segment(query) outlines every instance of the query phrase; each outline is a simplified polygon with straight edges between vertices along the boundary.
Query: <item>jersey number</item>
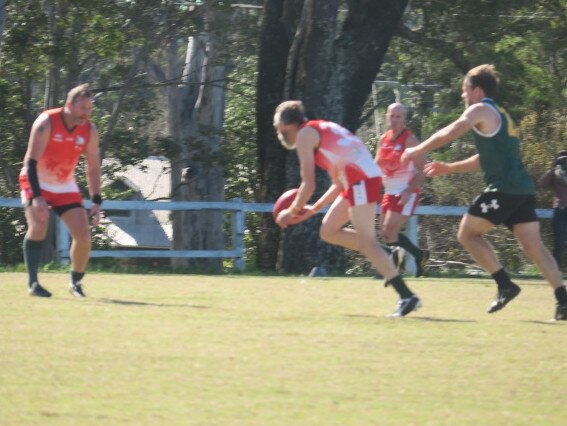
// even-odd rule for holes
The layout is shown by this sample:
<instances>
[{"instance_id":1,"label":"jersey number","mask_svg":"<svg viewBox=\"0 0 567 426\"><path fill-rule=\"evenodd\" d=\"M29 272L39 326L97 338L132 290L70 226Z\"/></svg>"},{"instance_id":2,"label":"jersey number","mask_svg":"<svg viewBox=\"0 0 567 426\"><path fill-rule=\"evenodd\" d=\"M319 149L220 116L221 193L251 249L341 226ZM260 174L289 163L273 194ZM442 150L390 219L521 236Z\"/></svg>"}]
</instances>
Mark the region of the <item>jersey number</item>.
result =
<instances>
[{"instance_id":1,"label":"jersey number","mask_svg":"<svg viewBox=\"0 0 567 426\"><path fill-rule=\"evenodd\" d=\"M519 132L514 122L509 115L505 109L499 106L498 107L499 111L506 117L508 125L507 131L510 136L514 137L519 138Z\"/></svg>"}]
</instances>

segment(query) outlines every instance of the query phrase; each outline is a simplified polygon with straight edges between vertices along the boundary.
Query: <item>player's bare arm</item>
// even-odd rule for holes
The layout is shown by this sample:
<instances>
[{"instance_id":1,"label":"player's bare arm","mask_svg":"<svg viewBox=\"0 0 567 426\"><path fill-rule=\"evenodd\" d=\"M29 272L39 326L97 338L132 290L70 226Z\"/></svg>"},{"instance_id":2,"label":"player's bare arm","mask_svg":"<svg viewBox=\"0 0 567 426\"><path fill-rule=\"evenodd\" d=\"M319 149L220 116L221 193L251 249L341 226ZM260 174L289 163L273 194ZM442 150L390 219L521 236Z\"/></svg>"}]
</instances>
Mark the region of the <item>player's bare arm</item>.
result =
<instances>
[{"instance_id":1,"label":"player's bare arm","mask_svg":"<svg viewBox=\"0 0 567 426\"><path fill-rule=\"evenodd\" d=\"M379 140L377 145L376 152L375 156L374 161L378 164L380 157L380 146L381 146L384 139L384 135L382 135Z\"/></svg>"},{"instance_id":2,"label":"player's bare arm","mask_svg":"<svg viewBox=\"0 0 567 426\"><path fill-rule=\"evenodd\" d=\"M27 150L24 161L25 162L30 159L39 161L45 150L48 144L49 138L51 131L51 123L47 114L43 113L34 121L31 130Z\"/></svg>"},{"instance_id":3,"label":"player's bare arm","mask_svg":"<svg viewBox=\"0 0 567 426\"><path fill-rule=\"evenodd\" d=\"M42 156L48 144L51 131L51 122L47 114L43 113L34 121L30 134L27 151L24 160L24 166L27 170L28 178L31 183L30 168L30 159L35 169L37 162ZM33 197L29 205L31 215L38 221L43 222L47 220L49 213L48 205L41 195ZM34 172L36 177L37 180L37 172ZM36 185L39 186L39 180Z\"/></svg>"},{"instance_id":4,"label":"player's bare arm","mask_svg":"<svg viewBox=\"0 0 567 426\"><path fill-rule=\"evenodd\" d=\"M290 207L293 213L299 212L308 202L316 188L316 182L315 151L319 143L319 135L317 131L309 127L305 127L298 132L296 142L296 149L300 165L301 182L298 193L294 201Z\"/></svg>"},{"instance_id":5,"label":"player's bare arm","mask_svg":"<svg viewBox=\"0 0 567 426\"><path fill-rule=\"evenodd\" d=\"M99 137L97 129L93 122L91 126L89 142L85 151L86 166L87 172L87 180L89 192L91 196L101 193L101 164L100 160Z\"/></svg>"},{"instance_id":6,"label":"player's bare arm","mask_svg":"<svg viewBox=\"0 0 567 426\"><path fill-rule=\"evenodd\" d=\"M321 209L330 204L339 196L342 191L342 186L339 184L332 184L328 189L316 202L311 205L305 205L298 215L294 215L288 225L295 225L304 221L308 219L318 213Z\"/></svg>"},{"instance_id":7,"label":"player's bare arm","mask_svg":"<svg viewBox=\"0 0 567 426\"><path fill-rule=\"evenodd\" d=\"M308 202L316 188L315 165L315 150L319 143L319 133L314 129L306 127L298 132L296 137L295 146L299 160L300 165L301 183L298 192L294 201L290 207L281 211L278 215L276 221L279 226L284 228L291 223L293 217L298 214Z\"/></svg>"},{"instance_id":8,"label":"player's bare arm","mask_svg":"<svg viewBox=\"0 0 567 426\"><path fill-rule=\"evenodd\" d=\"M311 209L315 213L316 213L326 206L330 204L339 196L342 191L342 187L339 184L333 183L323 195L312 205L307 207Z\"/></svg>"},{"instance_id":9,"label":"player's bare arm","mask_svg":"<svg viewBox=\"0 0 567 426\"><path fill-rule=\"evenodd\" d=\"M410 160L414 160L416 156L427 153L445 145L458 138L476 126L479 130L484 131L481 127L484 120L489 113L486 111L487 107L479 103L469 106L458 119L435 133L426 140L417 146L406 149L402 156L401 160L405 163Z\"/></svg>"},{"instance_id":10,"label":"player's bare arm","mask_svg":"<svg viewBox=\"0 0 567 426\"><path fill-rule=\"evenodd\" d=\"M404 205L408 202L409 198L423 183L425 179L424 166L426 161L425 157L425 153L417 153L413 161L415 168L415 173L411 180L409 181L408 186L400 195L400 200L397 202L401 205ZM406 149L418 146L419 145L419 141L416 136L412 134L406 141Z\"/></svg>"},{"instance_id":11,"label":"player's bare arm","mask_svg":"<svg viewBox=\"0 0 567 426\"><path fill-rule=\"evenodd\" d=\"M457 173L462 173L475 172L480 170L480 158L478 154L476 154L466 159L456 162L448 163L439 161L435 161L425 164L424 171L425 175L429 177L434 176L442 176Z\"/></svg>"},{"instance_id":12,"label":"player's bare arm","mask_svg":"<svg viewBox=\"0 0 567 426\"><path fill-rule=\"evenodd\" d=\"M89 192L91 198L95 195L101 195L101 168L99 142L99 137L97 129L93 122L91 126L89 138L89 142L85 151L86 169L86 174ZM93 218L93 226L97 226L100 222L100 204L93 203L90 210L90 213Z\"/></svg>"}]
</instances>

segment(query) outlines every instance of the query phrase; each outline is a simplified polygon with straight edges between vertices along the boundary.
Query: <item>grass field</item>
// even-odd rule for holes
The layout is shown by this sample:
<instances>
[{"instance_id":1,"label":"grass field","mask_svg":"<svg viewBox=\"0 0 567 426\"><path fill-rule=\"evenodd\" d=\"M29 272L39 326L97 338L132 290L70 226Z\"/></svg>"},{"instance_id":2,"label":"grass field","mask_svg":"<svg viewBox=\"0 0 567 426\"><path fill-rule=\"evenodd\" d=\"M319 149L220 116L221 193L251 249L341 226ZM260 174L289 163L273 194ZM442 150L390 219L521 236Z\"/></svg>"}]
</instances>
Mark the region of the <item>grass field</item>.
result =
<instances>
[{"instance_id":1,"label":"grass field","mask_svg":"<svg viewBox=\"0 0 567 426\"><path fill-rule=\"evenodd\" d=\"M0 273L0 425L9 425L356 425L566 425L567 419L567 323L551 321L554 305L552 291L541 280L518 281L524 292L504 310L492 316L484 313L496 290L488 279L409 279L410 286L422 297L424 308L404 319L385 318L393 309L396 301L393 290L384 288L381 281L359 278L310 279L291 277L90 274L85 281L88 299L75 300L66 292L67 276L62 274L42 274L42 284L55 294L51 299L29 298L25 292L25 274Z\"/></svg>"}]
</instances>

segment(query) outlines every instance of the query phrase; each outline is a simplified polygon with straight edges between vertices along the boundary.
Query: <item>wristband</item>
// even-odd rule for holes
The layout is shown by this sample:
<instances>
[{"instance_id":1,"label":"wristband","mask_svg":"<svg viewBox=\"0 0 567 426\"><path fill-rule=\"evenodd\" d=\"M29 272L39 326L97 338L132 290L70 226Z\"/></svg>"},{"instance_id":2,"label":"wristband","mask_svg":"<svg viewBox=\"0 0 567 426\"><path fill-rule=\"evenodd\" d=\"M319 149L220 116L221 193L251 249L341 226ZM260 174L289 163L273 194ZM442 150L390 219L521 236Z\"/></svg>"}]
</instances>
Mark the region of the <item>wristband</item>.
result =
<instances>
[{"instance_id":1,"label":"wristband","mask_svg":"<svg viewBox=\"0 0 567 426\"><path fill-rule=\"evenodd\" d=\"M32 199L41 196L41 190L38 177L37 170L37 161L30 158L27 162L27 178L29 183L32 190Z\"/></svg>"},{"instance_id":2,"label":"wristband","mask_svg":"<svg viewBox=\"0 0 567 426\"><path fill-rule=\"evenodd\" d=\"M95 194L91 197L91 201L96 204L101 205L103 201L100 194Z\"/></svg>"}]
</instances>

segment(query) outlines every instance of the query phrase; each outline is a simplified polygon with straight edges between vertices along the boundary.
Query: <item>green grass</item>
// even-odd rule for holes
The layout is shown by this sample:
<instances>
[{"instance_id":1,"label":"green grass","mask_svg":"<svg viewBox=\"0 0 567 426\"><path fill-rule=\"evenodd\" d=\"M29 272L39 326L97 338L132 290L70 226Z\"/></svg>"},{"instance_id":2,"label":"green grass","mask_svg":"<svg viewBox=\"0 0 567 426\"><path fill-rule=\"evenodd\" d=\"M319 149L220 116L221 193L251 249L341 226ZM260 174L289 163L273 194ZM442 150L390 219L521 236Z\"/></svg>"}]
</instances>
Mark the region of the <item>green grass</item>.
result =
<instances>
[{"instance_id":1,"label":"green grass","mask_svg":"<svg viewBox=\"0 0 567 426\"><path fill-rule=\"evenodd\" d=\"M523 293L503 311L489 316L485 311L496 290L488 279L409 279L409 285L422 297L425 308L403 319L385 318L397 302L393 290L384 288L379 280L356 278L309 279L296 277L145 275L90 274L85 280L88 299L75 301L66 291L67 274L42 274L42 284L55 294L50 300L27 297L24 273L0 273L0 424L7 425L286 425L564 425L567 418L567 323L550 321L554 306L552 290L539 280L523 280Z\"/></svg>"}]
</instances>

